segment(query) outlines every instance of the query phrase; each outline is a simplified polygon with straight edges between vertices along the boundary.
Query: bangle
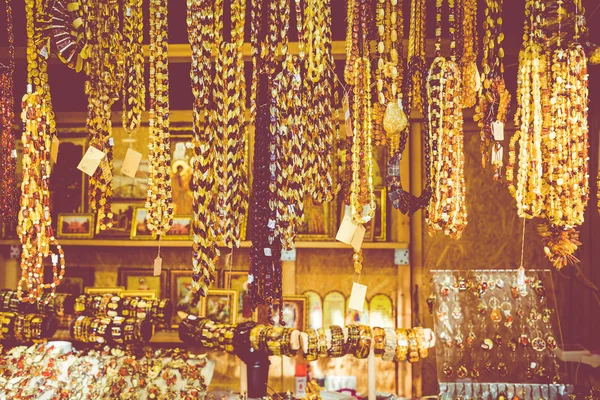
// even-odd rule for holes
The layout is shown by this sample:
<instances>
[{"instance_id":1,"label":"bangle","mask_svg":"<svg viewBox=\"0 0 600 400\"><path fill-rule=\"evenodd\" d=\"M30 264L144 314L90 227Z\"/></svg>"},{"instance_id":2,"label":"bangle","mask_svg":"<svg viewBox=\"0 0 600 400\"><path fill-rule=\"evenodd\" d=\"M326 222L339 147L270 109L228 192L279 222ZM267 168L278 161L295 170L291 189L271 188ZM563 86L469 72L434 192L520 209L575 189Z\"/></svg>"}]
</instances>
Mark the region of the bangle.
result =
<instances>
[{"instance_id":1,"label":"bangle","mask_svg":"<svg viewBox=\"0 0 600 400\"><path fill-rule=\"evenodd\" d=\"M297 353L297 349L292 349L292 340L293 338L297 339L299 336L299 330L292 328L285 328L283 335L282 334L281 354L290 357L295 357Z\"/></svg>"},{"instance_id":2,"label":"bangle","mask_svg":"<svg viewBox=\"0 0 600 400\"><path fill-rule=\"evenodd\" d=\"M332 358L336 358L341 357L345 355L344 350L344 334L342 328L334 325L329 327L331 334L331 346L328 352L328 356Z\"/></svg>"},{"instance_id":3,"label":"bangle","mask_svg":"<svg viewBox=\"0 0 600 400\"><path fill-rule=\"evenodd\" d=\"M400 328L396 330L397 338L396 357L396 361L400 362L407 360L408 350L408 338L407 329Z\"/></svg>"},{"instance_id":4,"label":"bangle","mask_svg":"<svg viewBox=\"0 0 600 400\"><path fill-rule=\"evenodd\" d=\"M408 360L410 363L414 363L419 361L419 353L418 344L415 333L412 329L407 329L408 341Z\"/></svg>"},{"instance_id":5,"label":"bangle","mask_svg":"<svg viewBox=\"0 0 600 400\"><path fill-rule=\"evenodd\" d=\"M306 332L307 337L306 342L304 340L302 343L303 347L304 359L307 361L314 361L318 358L319 352L318 346L319 344L319 338L316 330L310 327ZM306 345L306 347L303 346Z\"/></svg>"},{"instance_id":6,"label":"bangle","mask_svg":"<svg viewBox=\"0 0 600 400\"><path fill-rule=\"evenodd\" d=\"M270 328L267 328L268 330L266 337L266 342L267 350L269 355L281 355L282 353L283 339L285 328L281 327L274 327Z\"/></svg>"},{"instance_id":7,"label":"bangle","mask_svg":"<svg viewBox=\"0 0 600 400\"><path fill-rule=\"evenodd\" d=\"M384 354L385 350L385 332L383 328L377 327L373 327L372 331L373 333L374 354L377 356L381 356Z\"/></svg>"},{"instance_id":8,"label":"bangle","mask_svg":"<svg viewBox=\"0 0 600 400\"><path fill-rule=\"evenodd\" d=\"M262 337L263 337L263 333L266 327L263 325L256 325L250 332L250 344L252 348L254 351L258 351L261 347Z\"/></svg>"},{"instance_id":9,"label":"bangle","mask_svg":"<svg viewBox=\"0 0 600 400\"><path fill-rule=\"evenodd\" d=\"M417 342L419 357L422 359L427 358L428 354L428 344L425 337L425 333L424 328L420 327L417 327L412 329L415 333Z\"/></svg>"},{"instance_id":10,"label":"bangle","mask_svg":"<svg viewBox=\"0 0 600 400\"><path fill-rule=\"evenodd\" d=\"M323 328L318 328L317 332L318 342L318 354L319 356L324 357L328 356L328 350L327 339L326 330Z\"/></svg>"},{"instance_id":11,"label":"bangle","mask_svg":"<svg viewBox=\"0 0 600 400\"><path fill-rule=\"evenodd\" d=\"M112 323L110 331L111 333L110 337L112 342L118 344L122 344L123 342L123 325L125 321L124 317L117 316L112 319Z\"/></svg>"},{"instance_id":12,"label":"bangle","mask_svg":"<svg viewBox=\"0 0 600 400\"><path fill-rule=\"evenodd\" d=\"M86 309L85 305L87 296L84 294L78 296L75 303L74 310L75 315L80 315L84 314Z\"/></svg>"},{"instance_id":13,"label":"bangle","mask_svg":"<svg viewBox=\"0 0 600 400\"><path fill-rule=\"evenodd\" d=\"M16 317L14 324L14 339L18 342L23 342L24 340L23 334L24 326L24 322L25 316L19 313Z\"/></svg>"},{"instance_id":14,"label":"bangle","mask_svg":"<svg viewBox=\"0 0 600 400\"><path fill-rule=\"evenodd\" d=\"M344 354L355 354L359 342L360 336L360 325L351 325L346 328L347 330L347 337L344 346Z\"/></svg>"},{"instance_id":15,"label":"bangle","mask_svg":"<svg viewBox=\"0 0 600 400\"><path fill-rule=\"evenodd\" d=\"M359 337L358 344L354 353L355 357L361 359L367 358L370 352L372 340L372 331L370 327L365 325L359 325Z\"/></svg>"}]
</instances>

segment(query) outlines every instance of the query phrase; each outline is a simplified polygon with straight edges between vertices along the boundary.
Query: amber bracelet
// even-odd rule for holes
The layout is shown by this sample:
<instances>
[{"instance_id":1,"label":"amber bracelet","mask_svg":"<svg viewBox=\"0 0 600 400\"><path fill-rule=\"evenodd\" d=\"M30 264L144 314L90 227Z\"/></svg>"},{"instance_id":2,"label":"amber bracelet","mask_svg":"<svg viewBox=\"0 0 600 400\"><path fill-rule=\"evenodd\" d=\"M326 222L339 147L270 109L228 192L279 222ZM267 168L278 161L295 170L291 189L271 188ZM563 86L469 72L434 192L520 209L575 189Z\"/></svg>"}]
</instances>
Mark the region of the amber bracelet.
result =
<instances>
[{"instance_id":1,"label":"amber bracelet","mask_svg":"<svg viewBox=\"0 0 600 400\"><path fill-rule=\"evenodd\" d=\"M372 331L370 327L365 325L359 325L359 339L354 354L356 358L363 359L368 357L370 352L372 340Z\"/></svg>"},{"instance_id":2,"label":"amber bracelet","mask_svg":"<svg viewBox=\"0 0 600 400\"><path fill-rule=\"evenodd\" d=\"M303 348L304 358L307 361L314 361L318 358L319 352L319 337L316 330L310 327L306 332L307 336L307 347ZM326 341L325 344L326 347Z\"/></svg>"},{"instance_id":3,"label":"amber bracelet","mask_svg":"<svg viewBox=\"0 0 600 400\"><path fill-rule=\"evenodd\" d=\"M327 334L325 328L318 328L317 330L318 346L318 355L322 357L324 357L328 356Z\"/></svg>"},{"instance_id":4,"label":"amber bracelet","mask_svg":"<svg viewBox=\"0 0 600 400\"><path fill-rule=\"evenodd\" d=\"M425 332L424 328L420 327L417 327L412 329L415 333L418 346L418 350L419 356L422 359L427 358L428 354L428 344L425 337Z\"/></svg>"},{"instance_id":5,"label":"amber bracelet","mask_svg":"<svg viewBox=\"0 0 600 400\"><path fill-rule=\"evenodd\" d=\"M408 333L406 329L401 328L396 330L397 339L396 356L396 361L400 362L407 360L409 343L408 340Z\"/></svg>"},{"instance_id":6,"label":"amber bracelet","mask_svg":"<svg viewBox=\"0 0 600 400\"><path fill-rule=\"evenodd\" d=\"M328 356L332 358L336 358L341 357L345 355L344 350L344 335L343 330L341 327L333 325L329 327L331 334L331 346L328 351Z\"/></svg>"},{"instance_id":7,"label":"amber bracelet","mask_svg":"<svg viewBox=\"0 0 600 400\"><path fill-rule=\"evenodd\" d=\"M419 349L417 339L415 333L412 329L407 329L408 341L408 360L410 363L414 363L419 361Z\"/></svg>"}]
</instances>

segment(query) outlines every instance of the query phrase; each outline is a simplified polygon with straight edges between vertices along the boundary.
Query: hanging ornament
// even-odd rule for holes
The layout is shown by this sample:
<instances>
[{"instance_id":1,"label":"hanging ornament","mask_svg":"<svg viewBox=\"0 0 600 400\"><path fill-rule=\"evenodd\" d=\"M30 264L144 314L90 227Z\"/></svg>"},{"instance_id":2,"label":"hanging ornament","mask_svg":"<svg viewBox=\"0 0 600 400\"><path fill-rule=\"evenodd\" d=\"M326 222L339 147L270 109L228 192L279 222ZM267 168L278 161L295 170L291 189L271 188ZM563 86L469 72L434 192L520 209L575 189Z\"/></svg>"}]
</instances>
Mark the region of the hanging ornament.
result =
<instances>
[{"instance_id":1,"label":"hanging ornament","mask_svg":"<svg viewBox=\"0 0 600 400\"><path fill-rule=\"evenodd\" d=\"M61 61L79 73L82 69L87 55L85 50L86 42L84 14L84 8L79 0L54 0L49 11L51 18L51 23L48 28L50 32L50 40L52 47L56 50L56 54Z\"/></svg>"}]
</instances>

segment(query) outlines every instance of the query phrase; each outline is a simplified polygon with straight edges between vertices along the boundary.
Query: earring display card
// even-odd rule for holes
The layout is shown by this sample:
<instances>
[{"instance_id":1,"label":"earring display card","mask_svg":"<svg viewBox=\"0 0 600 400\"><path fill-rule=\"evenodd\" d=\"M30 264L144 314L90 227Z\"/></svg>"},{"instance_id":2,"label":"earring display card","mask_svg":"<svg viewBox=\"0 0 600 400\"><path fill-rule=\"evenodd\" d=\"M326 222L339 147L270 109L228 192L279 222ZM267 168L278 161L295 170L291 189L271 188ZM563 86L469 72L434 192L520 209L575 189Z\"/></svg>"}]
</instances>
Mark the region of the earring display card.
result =
<instances>
[{"instance_id":1,"label":"earring display card","mask_svg":"<svg viewBox=\"0 0 600 400\"><path fill-rule=\"evenodd\" d=\"M562 343L559 323L556 311L552 278L550 270L504 270L432 271L432 292L427 301L428 306L434 318L435 333L437 337L436 353L439 382L448 382L534 384L543 385L564 383L566 370L553 352Z\"/></svg>"}]
</instances>

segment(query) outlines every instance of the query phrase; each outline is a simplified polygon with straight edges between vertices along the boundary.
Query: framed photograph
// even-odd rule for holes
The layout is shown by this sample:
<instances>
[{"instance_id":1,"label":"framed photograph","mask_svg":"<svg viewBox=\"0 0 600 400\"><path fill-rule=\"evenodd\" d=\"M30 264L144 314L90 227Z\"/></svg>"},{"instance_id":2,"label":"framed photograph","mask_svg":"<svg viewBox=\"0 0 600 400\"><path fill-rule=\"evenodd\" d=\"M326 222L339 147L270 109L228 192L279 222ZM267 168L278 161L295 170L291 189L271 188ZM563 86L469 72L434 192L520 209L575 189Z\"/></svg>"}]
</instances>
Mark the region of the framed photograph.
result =
<instances>
[{"instance_id":1,"label":"framed photograph","mask_svg":"<svg viewBox=\"0 0 600 400\"><path fill-rule=\"evenodd\" d=\"M257 309L253 313L248 300L248 271L244 270L225 270L223 274L224 289L231 289L237 291L237 313L236 322L238 323L252 320L253 321L257 321Z\"/></svg>"},{"instance_id":2,"label":"framed photograph","mask_svg":"<svg viewBox=\"0 0 600 400\"><path fill-rule=\"evenodd\" d=\"M120 171L127 151L130 147L142 154L142 158L134 178L118 173L114 175L111 183L113 188L113 199L126 199L145 200L147 195L147 178L149 166L148 161L148 148L149 128L147 124L142 125L137 135L128 135L122 127L115 124L112 129L112 136L114 143L113 149L114 171Z\"/></svg>"},{"instance_id":3,"label":"framed photograph","mask_svg":"<svg viewBox=\"0 0 600 400\"><path fill-rule=\"evenodd\" d=\"M173 218L173 225L167 233L165 237L166 240L189 240L192 235L192 215L175 215Z\"/></svg>"},{"instance_id":4,"label":"framed photograph","mask_svg":"<svg viewBox=\"0 0 600 400\"><path fill-rule=\"evenodd\" d=\"M58 219L58 223L57 238L93 238L94 234L94 215L90 213L88 214L68 213L66 214L59 214Z\"/></svg>"},{"instance_id":5,"label":"framed photograph","mask_svg":"<svg viewBox=\"0 0 600 400\"><path fill-rule=\"evenodd\" d=\"M138 240L145 240L154 239L155 235L150 231L146 222L147 211L143 206L134 208L131 230L130 238Z\"/></svg>"},{"instance_id":6,"label":"framed photograph","mask_svg":"<svg viewBox=\"0 0 600 400\"><path fill-rule=\"evenodd\" d=\"M192 190L192 173L193 145L191 135L172 135L171 140L171 155L172 159L171 164L172 191L174 210L175 214L185 215L192 214L193 193Z\"/></svg>"},{"instance_id":7,"label":"framed photograph","mask_svg":"<svg viewBox=\"0 0 600 400\"><path fill-rule=\"evenodd\" d=\"M95 280L94 267L84 267L72 266L65 269L65 274L60 284L56 288L56 293L67 293L76 296L84 293L86 287L93 286ZM45 282L52 282L53 272L52 266L44 266L44 278Z\"/></svg>"},{"instance_id":8,"label":"framed photograph","mask_svg":"<svg viewBox=\"0 0 600 400\"><path fill-rule=\"evenodd\" d=\"M195 294L192 291L192 285L191 270L186 269L184 270L169 270L170 294L170 298L174 306L173 321L174 325L178 326L180 319L176 312L180 311L197 316L201 313L201 301L199 293Z\"/></svg>"},{"instance_id":9,"label":"framed photograph","mask_svg":"<svg viewBox=\"0 0 600 400\"><path fill-rule=\"evenodd\" d=\"M117 295L126 289L122 286L116 286L114 287L86 287L85 289L85 293L88 294L108 294Z\"/></svg>"},{"instance_id":10,"label":"framed photograph","mask_svg":"<svg viewBox=\"0 0 600 400\"><path fill-rule=\"evenodd\" d=\"M207 296L203 299L201 308L204 316L218 323L227 324L236 324L237 308L237 292L234 290L209 290Z\"/></svg>"},{"instance_id":11,"label":"framed photograph","mask_svg":"<svg viewBox=\"0 0 600 400\"><path fill-rule=\"evenodd\" d=\"M153 276L153 270L149 268L119 268L118 285L124 287L126 291L133 291L145 293L153 292L157 298L159 298L167 296L166 287L166 279L167 281L166 271L163 270L160 276Z\"/></svg>"},{"instance_id":12,"label":"framed photograph","mask_svg":"<svg viewBox=\"0 0 600 400\"><path fill-rule=\"evenodd\" d=\"M306 312L307 300L306 296L283 296L282 310L283 314L283 319L285 323L285 327L297 329L301 331L305 330L307 326L307 318L308 316ZM276 311L274 318L275 326L279 326L279 310L276 306L277 313Z\"/></svg>"},{"instance_id":13,"label":"framed photograph","mask_svg":"<svg viewBox=\"0 0 600 400\"><path fill-rule=\"evenodd\" d=\"M317 205L313 204L312 198L306 196L304 203L304 222L298 227L297 240L302 241L309 241L330 240L334 238L335 234L334 229L335 217L337 213L335 209L337 204L335 199L329 202Z\"/></svg>"},{"instance_id":14,"label":"framed photograph","mask_svg":"<svg viewBox=\"0 0 600 400\"><path fill-rule=\"evenodd\" d=\"M129 238L131 234L134 211L137 208L142 208L144 205L140 202L112 202L111 208L113 215L112 221L113 225L109 230L99 231L99 224L96 228L96 236L99 236L109 238Z\"/></svg>"},{"instance_id":15,"label":"framed photograph","mask_svg":"<svg viewBox=\"0 0 600 400\"><path fill-rule=\"evenodd\" d=\"M364 241L378 242L387 240L386 212L387 210L387 192L385 187L376 187L374 190L376 206L375 216L369 223L365 224L366 231Z\"/></svg>"}]
</instances>

